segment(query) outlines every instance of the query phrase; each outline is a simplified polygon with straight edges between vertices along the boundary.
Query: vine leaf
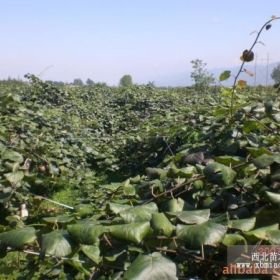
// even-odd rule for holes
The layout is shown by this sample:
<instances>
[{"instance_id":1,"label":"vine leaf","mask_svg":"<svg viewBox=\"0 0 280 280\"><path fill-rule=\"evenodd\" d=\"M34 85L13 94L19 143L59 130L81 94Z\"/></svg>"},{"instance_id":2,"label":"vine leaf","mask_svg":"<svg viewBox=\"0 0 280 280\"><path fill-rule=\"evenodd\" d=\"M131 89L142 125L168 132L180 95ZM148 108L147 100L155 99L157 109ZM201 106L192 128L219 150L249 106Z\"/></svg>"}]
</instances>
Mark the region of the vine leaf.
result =
<instances>
[{"instance_id":1,"label":"vine leaf","mask_svg":"<svg viewBox=\"0 0 280 280\"><path fill-rule=\"evenodd\" d=\"M53 231L42 236L42 252L44 256L46 254L58 257L64 257L72 253L72 250L71 245L69 241L69 235L67 231L57 230L58 231Z\"/></svg>"},{"instance_id":2,"label":"vine leaf","mask_svg":"<svg viewBox=\"0 0 280 280\"><path fill-rule=\"evenodd\" d=\"M219 80L222 81L227 80L231 75L231 71L227 70L223 72L222 72L219 77Z\"/></svg>"},{"instance_id":3,"label":"vine leaf","mask_svg":"<svg viewBox=\"0 0 280 280\"><path fill-rule=\"evenodd\" d=\"M134 207L131 207L120 212L119 213L120 217L124 220L125 223L132 223L137 222L150 221L152 218L152 214L159 211L156 204L152 202L148 204Z\"/></svg>"},{"instance_id":4,"label":"vine leaf","mask_svg":"<svg viewBox=\"0 0 280 280\"><path fill-rule=\"evenodd\" d=\"M139 255L124 274L124 279L137 280L145 279L164 280L174 280L178 279L176 276L177 271L176 270L176 266L174 262L163 256L159 252L155 252L148 255Z\"/></svg>"},{"instance_id":5,"label":"vine leaf","mask_svg":"<svg viewBox=\"0 0 280 280\"><path fill-rule=\"evenodd\" d=\"M251 217L253 218L242 219L230 220L228 224L229 228L233 229L237 229L243 231L248 231L252 230L255 226L256 222L256 217Z\"/></svg>"},{"instance_id":6,"label":"vine leaf","mask_svg":"<svg viewBox=\"0 0 280 280\"><path fill-rule=\"evenodd\" d=\"M226 233L228 227L209 221L196 225L177 225L176 232L177 237L181 240L185 241L187 246L190 246L188 247L194 249L198 249L203 245L215 245L221 241Z\"/></svg>"},{"instance_id":7,"label":"vine leaf","mask_svg":"<svg viewBox=\"0 0 280 280\"><path fill-rule=\"evenodd\" d=\"M232 169L229 167L219 163L213 163L207 165L204 170L204 174L207 180L210 182L220 185L230 185L233 181L236 175L236 172Z\"/></svg>"},{"instance_id":8,"label":"vine leaf","mask_svg":"<svg viewBox=\"0 0 280 280\"><path fill-rule=\"evenodd\" d=\"M76 240L84 244L91 245L92 245L99 241L99 236L109 230L107 228L102 225L98 225L90 223L80 222L82 223L67 225L67 229L71 236Z\"/></svg>"},{"instance_id":9,"label":"vine leaf","mask_svg":"<svg viewBox=\"0 0 280 280\"><path fill-rule=\"evenodd\" d=\"M164 213L154 213L152 216L151 225L152 229L158 234L160 235L164 235L168 237L170 237L172 233L175 228L165 215Z\"/></svg>"},{"instance_id":10,"label":"vine leaf","mask_svg":"<svg viewBox=\"0 0 280 280\"><path fill-rule=\"evenodd\" d=\"M171 216L175 216L182 222L188 224L199 224L208 221L210 216L210 209L203 209L201 210L196 210L177 212L169 212L168 214Z\"/></svg>"},{"instance_id":11,"label":"vine leaf","mask_svg":"<svg viewBox=\"0 0 280 280\"><path fill-rule=\"evenodd\" d=\"M109 227L110 229L110 234L115 237L119 239L128 241L136 243L140 243L147 235L150 231L151 227L149 222L144 222L140 223L135 223L119 225L113 225Z\"/></svg>"},{"instance_id":12,"label":"vine leaf","mask_svg":"<svg viewBox=\"0 0 280 280\"><path fill-rule=\"evenodd\" d=\"M99 246L95 245L81 245L81 251L94 262L97 264L99 264L101 262L102 258L100 256L100 251Z\"/></svg>"},{"instance_id":13,"label":"vine leaf","mask_svg":"<svg viewBox=\"0 0 280 280\"><path fill-rule=\"evenodd\" d=\"M25 244L29 244L33 242L37 239L36 235L36 231L35 228L31 227L26 227L24 228L16 229L1 233L0 236L0 244L3 243L1 244L15 248L22 248Z\"/></svg>"},{"instance_id":14,"label":"vine leaf","mask_svg":"<svg viewBox=\"0 0 280 280\"><path fill-rule=\"evenodd\" d=\"M247 241L246 240L242 235L236 233L234 234L226 234L223 240L222 239L222 243L226 246L241 245L247 245Z\"/></svg>"}]
</instances>

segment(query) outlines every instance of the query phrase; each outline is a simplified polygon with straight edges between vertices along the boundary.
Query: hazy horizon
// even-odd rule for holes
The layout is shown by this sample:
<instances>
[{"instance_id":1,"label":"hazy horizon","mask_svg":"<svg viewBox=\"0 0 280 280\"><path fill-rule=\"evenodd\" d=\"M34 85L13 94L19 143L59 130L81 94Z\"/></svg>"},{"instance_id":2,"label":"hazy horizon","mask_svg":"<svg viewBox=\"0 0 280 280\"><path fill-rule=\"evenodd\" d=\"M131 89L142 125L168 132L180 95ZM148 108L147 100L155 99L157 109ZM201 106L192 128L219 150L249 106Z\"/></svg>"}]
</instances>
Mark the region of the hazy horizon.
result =
<instances>
[{"instance_id":1,"label":"hazy horizon","mask_svg":"<svg viewBox=\"0 0 280 280\"><path fill-rule=\"evenodd\" d=\"M211 1L156 0L152 1L142 0L131 1L125 0L115 1L111 0L97 1L84 0L80 1L62 0L58 1L50 0L45 2L32 0L23 1L17 0L2 2L2 14L0 20L0 30L2 34L0 80L9 77L22 79L24 74L29 73L40 75L44 79L71 82L75 78L80 78L85 81L88 77L97 82L105 82L111 85L116 85L124 74L130 74L133 78L134 82L139 84L154 81L157 85L166 83L171 86L176 86L176 78L181 81L185 72L187 85L191 68L190 60L198 58L206 62L208 69L231 68L240 64L239 58L242 51L251 45L255 35L249 35L253 31L258 30L266 20L270 19L272 15L280 16L280 2L269 0L264 3L237 0L231 3L226 3L222 1ZM259 44L255 50L259 58L259 63L265 63L265 59L268 53L270 63L280 61L279 44L277 37L280 31L280 22L276 21L270 30L264 32L260 39L266 46Z\"/></svg>"}]
</instances>

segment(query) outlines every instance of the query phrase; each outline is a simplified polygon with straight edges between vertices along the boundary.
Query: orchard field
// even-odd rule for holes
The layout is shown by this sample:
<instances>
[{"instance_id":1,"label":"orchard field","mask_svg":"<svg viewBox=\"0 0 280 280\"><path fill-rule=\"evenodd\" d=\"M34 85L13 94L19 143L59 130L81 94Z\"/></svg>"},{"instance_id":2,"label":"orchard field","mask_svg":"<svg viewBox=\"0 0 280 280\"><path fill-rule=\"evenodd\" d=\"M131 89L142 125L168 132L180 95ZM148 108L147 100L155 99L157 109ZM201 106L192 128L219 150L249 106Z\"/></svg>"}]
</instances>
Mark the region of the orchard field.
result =
<instances>
[{"instance_id":1,"label":"orchard field","mask_svg":"<svg viewBox=\"0 0 280 280\"><path fill-rule=\"evenodd\" d=\"M274 88L241 86L235 94L233 104L231 98L231 89L223 87L211 88L207 94L202 94L191 88L157 88L153 86L109 87L102 85L84 86L54 85L29 74L27 82L1 82L0 87L0 261L0 279L193 279L234 279L221 274L226 262L227 246L239 244L280 244L280 191L280 97Z\"/></svg>"}]
</instances>

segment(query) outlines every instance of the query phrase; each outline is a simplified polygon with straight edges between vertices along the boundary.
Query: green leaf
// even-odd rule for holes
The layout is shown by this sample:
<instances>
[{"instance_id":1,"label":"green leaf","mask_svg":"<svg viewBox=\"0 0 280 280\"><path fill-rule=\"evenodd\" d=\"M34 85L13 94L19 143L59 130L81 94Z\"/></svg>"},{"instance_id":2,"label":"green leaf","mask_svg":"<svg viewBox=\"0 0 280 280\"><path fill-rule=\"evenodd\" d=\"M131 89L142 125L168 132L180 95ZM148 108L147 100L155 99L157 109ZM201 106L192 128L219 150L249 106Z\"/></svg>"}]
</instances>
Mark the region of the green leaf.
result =
<instances>
[{"instance_id":1,"label":"green leaf","mask_svg":"<svg viewBox=\"0 0 280 280\"><path fill-rule=\"evenodd\" d=\"M227 70L223 72L222 72L219 77L219 80L222 81L227 80L231 75L231 71Z\"/></svg>"},{"instance_id":2,"label":"green leaf","mask_svg":"<svg viewBox=\"0 0 280 280\"><path fill-rule=\"evenodd\" d=\"M241 235L239 234L226 234L223 239L222 242L225 246L242 245L246 245L247 243L246 239Z\"/></svg>"},{"instance_id":3,"label":"green leaf","mask_svg":"<svg viewBox=\"0 0 280 280\"><path fill-rule=\"evenodd\" d=\"M275 193L267 191L265 193L270 203L271 202L273 204L280 205L280 195L279 193Z\"/></svg>"},{"instance_id":4,"label":"green leaf","mask_svg":"<svg viewBox=\"0 0 280 280\"><path fill-rule=\"evenodd\" d=\"M150 231L151 227L149 222L143 222L139 223L135 223L119 225L115 225L109 226L111 235L119 239L128 241L136 243L140 243L147 235Z\"/></svg>"},{"instance_id":5,"label":"green leaf","mask_svg":"<svg viewBox=\"0 0 280 280\"><path fill-rule=\"evenodd\" d=\"M95 263L98 264L101 262L102 258L100 256L100 251L99 246L95 245L81 245L81 251L89 258Z\"/></svg>"},{"instance_id":6,"label":"green leaf","mask_svg":"<svg viewBox=\"0 0 280 280\"><path fill-rule=\"evenodd\" d=\"M22 180L24 177L24 172L22 171L15 171L17 172L8 173L4 174L5 177L8 182L14 185L19 185L19 184Z\"/></svg>"},{"instance_id":7,"label":"green leaf","mask_svg":"<svg viewBox=\"0 0 280 280\"><path fill-rule=\"evenodd\" d=\"M0 188L0 203L6 203L11 197L13 193L13 191L11 187L6 187L8 188Z\"/></svg>"},{"instance_id":8,"label":"green leaf","mask_svg":"<svg viewBox=\"0 0 280 280\"><path fill-rule=\"evenodd\" d=\"M168 214L176 216L181 222L188 224L199 224L208 221L210 216L210 209L206 209L202 210L196 210L177 212L169 212Z\"/></svg>"},{"instance_id":9,"label":"green leaf","mask_svg":"<svg viewBox=\"0 0 280 280\"><path fill-rule=\"evenodd\" d=\"M108 203L109 209L115 214L121 213L120 212L125 210L129 208L131 208L131 206L130 205L126 205L114 203L109 202L111 203Z\"/></svg>"},{"instance_id":10,"label":"green leaf","mask_svg":"<svg viewBox=\"0 0 280 280\"><path fill-rule=\"evenodd\" d=\"M130 184L128 184L124 186L123 189L124 195L129 196L134 196L136 194L136 190L134 186Z\"/></svg>"},{"instance_id":11,"label":"green leaf","mask_svg":"<svg viewBox=\"0 0 280 280\"><path fill-rule=\"evenodd\" d=\"M148 255L139 255L129 267L127 271L125 272L124 277L125 280L141 280L145 279L154 280L176 280L178 279L176 275L177 272L175 263L160 254L160 253L156 252Z\"/></svg>"},{"instance_id":12,"label":"green leaf","mask_svg":"<svg viewBox=\"0 0 280 280\"><path fill-rule=\"evenodd\" d=\"M8 160L14 162L22 163L24 161L23 156L19 153L12 150L5 150L1 155L2 160Z\"/></svg>"},{"instance_id":13,"label":"green leaf","mask_svg":"<svg viewBox=\"0 0 280 280\"><path fill-rule=\"evenodd\" d=\"M210 163L205 167L204 172L203 170L205 176L208 181L219 185L230 185L233 181L236 175L236 172L232 169L229 167L219 163Z\"/></svg>"},{"instance_id":14,"label":"green leaf","mask_svg":"<svg viewBox=\"0 0 280 280\"><path fill-rule=\"evenodd\" d=\"M173 198L175 199L170 199L167 204L167 211L170 212L179 212L183 210L185 205L185 201L183 199L179 198Z\"/></svg>"},{"instance_id":15,"label":"green leaf","mask_svg":"<svg viewBox=\"0 0 280 280\"><path fill-rule=\"evenodd\" d=\"M115 249L117 250L111 250L107 253L109 254L104 255L104 259L110 262L114 262L121 256L127 253L127 251L125 250Z\"/></svg>"},{"instance_id":16,"label":"green leaf","mask_svg":"<svg viewBox=\"0 0 280 280\"><path fill-rule=\"evenodd\" d=\"M146 173L149 179L162 179L166 177L167 171L159 168L152 168L148 167L147 169L146 167Z\"/></svg>"},{"instance_id":17,"label":"green leaf","mask_svg":"<svg viewBox=\"0 0 280 280\"><path fill-rule=\"evenodd\" d=\"M278 163L277 165L275 164L271 169L271 181L274 181L272 182L276 181L280 182L280 166Z\"/></svg>"},{"instance_id":18,"label":"green leaf","mask_svg":"<svg viewBox=\"0 0 280 280\"><path fill-rule=\"evenodd\" d=\"M218 156L220 157L215 157L215 161L219 163L223 164L227 166L239 164L245 162L245 159L241 157L235 156Z\"/></svg>"},{"instance_id":19,"label":"green leaf","mask_svg":"<svg viewBox=\"0 0 280 280\"><path fill-rule=\"evenodd\" d=\"M45 234L42 235L42 254L47 255L45 254L50 255L58 257L64 257L69 255L73 252L72 251L71 245L69 241L69 236L67 232L68 231L61 230L58 230Z\"/></svg>"},{"instance_id":20,"label":"green leaf","mask_svg":"<svg viewBox=\"0 0 280 280\"><path fill-rule=\"evenodd\" d=\"M173 226L172 224L164 214L165 213L153 213L152 216L151 225L156 234L165 236L170 237L175 228L174 224Z\"/></svg>"},{"instance_id":21,"label":"green leaf","mask_svg":"<svg viewBox=\"0 0 280 280\"><path fill-rule=\"evenodd\" d=\"M124 220L125 223L130 223L146 221L150 221L153 213L158 212L158 209L156 204L152 202L152 203L147 204L139 206L133 207L131 207L120 212L119 213L120 217Z\"/></svg>"},{"instance_id":22,"label":"green leaf","mask_svg":"<svg viewBox=\"0 0 280 280\"><path fill-rule=\"evenodd\" d=\"M22 248L25 244L29 244L34 242L37 239L36 234L35 228L31 227L26 227L24 228L16 229L9 231L1 233L0 234L0 244L4 244L4 245L16 248Z\"/></svg>"},{"instance_id":23,"label":"green leaf","mask_svg":"<svg viewBox=\"0 0 280 280\"><path fill-rule=\"evenodd\" d=\"M253 160L254 165L258 168L261 169L266 168L273 164L274 162L280 164L280 154L266 155L268 154L262 154L262 155L254 159Z\"/></svg>"},{"instance_id":24,"label":"green leaf","mask_svg":"<svg viewBox=\"0 0 280 280\"><path fill-rule=\"evenodd\" d=\"M262 131L264 127L263 126L259 121L251 120L247 120L249 121L245 121L243 125L243 131L246 133Z\"/></svg>"},{"instance_id":25,"label":"green leaf","mask_svg":"<svg viewBox=\"0 0 280 280\"><path fill-rule=\"evenodd\" d=\"M229 216L228 212L226 212L222 214L215 217L211 219L211 222L224 225L224 226L228 226L229 222Z\"/></svg>"},{"instance_id":26,"label":"green leaf","mask_svg":"<svg viewBox=\"0 0 280 280\"><path fill-rule=\"evenodd\" d=\"M168 171L167 176L171 178L179 178L177 177L184 178L190 178L195 174L197 173L197 170L195 166L189 166L181 168L177 168L174 164Z\"/></svg>"},{"instance_id":27,"label":"green leaf","mask_svg":"<svg viewBox=\"0 0 280 280\"><path fill-rule=\"evenodd\" d=\"M84 223L72 224L67 226L67 229L71 236L81 243L89 245L92 245L99 241L99 236L106 232L108 232L109 228L102 225L90 224L91 223L82 222Z\"/></svg>"},{"instance_id":28,"label":"green leaf","mask_svg":"<svg viewBox=\"0 0 280 280\"><path fill-rule=\"evenodd\" d=\"M192 164L190 165L202 164L205 158L204 159L204 154L201 152L196 153L188 154L188 155L183 157L182 161L184 162L182 163Z\"/></svg>"},{"instance_id":29,"label":"green leaf","mask_svg":"<svg viewBox=\"0 0 280 280\"><path fill-rule=\"evenodd\" d=\"M178 169L178 174L177 172L178 177L183 178L190 178L196 174L197 174L197 170L195 166L189 166L185 167Z\"/></svg>"},{"instance_id":30,"label":"green leaf","mask_svg":"<svg viewBox=\"0 0 280 280\"><path fill-rule=\"evenodd\" d=\"M209 221L196 225L177 225L176 233L178 238L186 242L186 245L194 249L198 249L203 245L215 245L220 242L223 238L227 230L227 227L219 224L214 223L210 221Z\"/></svg>"},{"instance_id":31,"label":"green leaf","mask_svg":"<svg viewBox=\"0 0 280 280\"><path fill-rule=\"evenodd\" d=\"M246 219L230 220L229 223L229 228L240 229L238 230L245 231L249 231L253 229L255 227L256 219L255 217Z\"/></svg>"},{"instance_id":32,"label":"green leaf","mask_svg":"<svg viewBox=\"0 0 280 280\"><path fill-rule=\"evenodd\" d=\"M74 210L82 217L89 216L87 215L92 215L94 212L93 207L89 204L79 204L74 207Z\"/></svg>"},{"instance_id":33,"label":"green leaf","mask_svg":"<svg viewBox=\"0 0 280 280\"><path fill-rule=\"evenodd\" d=\"M266 148L264 147L257 147L259 148L251 147L246 147L246 148L251 156L255 158L260 156L264 154L271 155L273 154Z\"/></svg>"},{"instance_id":34,"label":"green leaf","mask_svg":"<svg viewBox=\"0 0 280 280\"><path fill-rule=\"evenodd\" d=\"M270 243L270 244L275 245L279 245L280 243L280 230L272 230L266 233L268 234L266 235L267 239Z\"/></svg>"},{"instance_id":35,"label":"green leaf","mask_svg":"<svg viewBox=\"0 0 280 280\"><path fill-rule=\"evenodd\" d=\"M269 226L258 228L257 229L247 232L244 233L244 234L249 237L254 237L258 239L264 240L268 240L269 232L273 230L278 230L279 228L279 224L274 224Z\"/></svg>"}]
</instances>

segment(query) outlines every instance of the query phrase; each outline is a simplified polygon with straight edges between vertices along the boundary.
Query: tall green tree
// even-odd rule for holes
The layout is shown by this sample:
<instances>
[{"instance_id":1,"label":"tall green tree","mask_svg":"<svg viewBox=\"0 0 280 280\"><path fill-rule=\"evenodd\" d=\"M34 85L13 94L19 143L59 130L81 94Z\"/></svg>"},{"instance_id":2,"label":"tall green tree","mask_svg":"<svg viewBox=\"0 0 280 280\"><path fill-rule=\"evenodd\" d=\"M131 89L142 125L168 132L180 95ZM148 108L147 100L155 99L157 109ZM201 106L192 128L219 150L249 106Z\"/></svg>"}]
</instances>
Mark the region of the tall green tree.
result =
<instances>
[{"instance_id":1,"label":"tall green tree","mask_svg":"<svg viewBox=\"0 0 280 280\"><path fill-rule=\"evenodd\" d=\"M86 81L86 85L90 86L94 85L94 81L92 79L88 78Z\"/></svg>"},{"instance_id":2,"label":"tall green tree","mask_svg":"<svg viewBox=\"0 0 280 280\"><path fill-rule=\"evenodd\" d=\"M274 81L277 85L278 84L280 83L280 64L279 64L272 70L271 77Z\"/></svg>"},{"instance_id":3,"label":"tall green tree","mask_svg":"<svg viewBox=\"0 0 280 280\"><path fill-rule=\"evenodd\" d=\"M80 78L76 78L75 80L74 78L73 85L82 86L83 84L83 82Z\"/></svg>"},{"instance_id":4,"label":"tall green tree","mask_svg":"<svg viewBox=\"0 0 280 280\"><path fill-rule=\"evenodd\" d=\"M197 59L191 61L192 66L193 70L191 73L191 77L195 84L194 84L196 91L203 93L207 92L210 86L215 80L212 74L208 72L208 71L206 68L207 65L203 60Z\"/></svg>"},{"instance_id":5,"label":"tall green tree","mask_svg":"<svg viewBox=\"0 0 280 280\"><path fill-rule=\"evenodd\" d=\"M127 75L129 74L125 75L120 79L119 85L122 87L128 87L133 85L133 83L131 75Z\"/></svg>"}]
</instances>

